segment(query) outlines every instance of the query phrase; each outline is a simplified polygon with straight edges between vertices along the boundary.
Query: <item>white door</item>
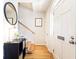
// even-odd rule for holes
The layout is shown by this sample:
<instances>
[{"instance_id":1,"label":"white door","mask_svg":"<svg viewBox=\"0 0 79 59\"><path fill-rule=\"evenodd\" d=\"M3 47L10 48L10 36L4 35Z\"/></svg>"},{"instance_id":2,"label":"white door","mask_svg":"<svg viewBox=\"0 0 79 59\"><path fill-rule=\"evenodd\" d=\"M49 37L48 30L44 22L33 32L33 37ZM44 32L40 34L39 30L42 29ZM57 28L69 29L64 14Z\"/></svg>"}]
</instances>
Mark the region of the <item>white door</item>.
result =
<instances>
[{"instance_id":1,"label":"white door","mask_svg":"<svg viewBox=\"0 0 79 59\"><path fill-rule=\"evenodd\" d=\"M59 59L77 59L75 58L76 56L76 50L75 52L76 48L76 44L73 44L73 42L75 42L75 38L76 34L75 36L76 31L76 27L75 29L76 25L75 22L76 24L75 10L76 9L75 6L75 0L71 1L73 0L63 0L61 4L59 5L58 6L54 11L54 25L55 23L54 28L55 30L54 31L56 35L54 36L61 35L59 36L64 35L62 36L66 39L65 40L61 42L57 39L58 42L57 43L58 45L57 46L58 50L57 48L58 53L57 53L59 57ZM71 39L72 35L74 37L74 41L72 42L72 37ZM59 42L60 44L61 45L58 44Z\"/></svg>"},{"instance_id":2,"label":"white door","mask_svg":"<svg viewBox=\"0 0 79 59\"><path fill-rule=\"evenodd\" d=\"M76 59L76 45L75 44L67 43L62 44L64 45L63 48L63 59Z\"/></svg>"}]
</instances>

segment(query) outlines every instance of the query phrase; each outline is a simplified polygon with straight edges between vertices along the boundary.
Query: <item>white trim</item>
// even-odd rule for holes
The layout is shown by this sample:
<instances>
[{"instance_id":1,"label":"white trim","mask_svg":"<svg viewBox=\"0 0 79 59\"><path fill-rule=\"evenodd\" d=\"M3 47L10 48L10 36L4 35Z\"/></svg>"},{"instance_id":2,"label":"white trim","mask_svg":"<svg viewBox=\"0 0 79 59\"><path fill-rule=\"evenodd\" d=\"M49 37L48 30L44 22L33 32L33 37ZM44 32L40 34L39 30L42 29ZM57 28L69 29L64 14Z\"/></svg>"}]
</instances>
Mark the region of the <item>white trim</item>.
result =
<instances>
[{"instance_id":1,"label":"white trim","mask_svg":"<svg viewBox=\"0 0 79 59\"><path fill-rule=\"evenodd\" d=\"M59 57L54 53L53 52L54 59L59 59Z\"/></svg>"}]
</instances>

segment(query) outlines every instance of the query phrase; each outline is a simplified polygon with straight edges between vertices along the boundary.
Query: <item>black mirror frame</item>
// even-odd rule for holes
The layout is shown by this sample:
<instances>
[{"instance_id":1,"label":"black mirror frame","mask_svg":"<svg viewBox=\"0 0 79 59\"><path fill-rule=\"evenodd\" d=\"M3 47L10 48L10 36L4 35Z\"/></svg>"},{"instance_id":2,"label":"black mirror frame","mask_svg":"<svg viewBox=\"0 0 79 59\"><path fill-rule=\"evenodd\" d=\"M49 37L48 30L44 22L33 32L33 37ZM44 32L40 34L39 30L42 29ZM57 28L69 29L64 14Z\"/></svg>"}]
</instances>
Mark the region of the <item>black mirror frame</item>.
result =
<instances>
[{"instance_id":1,"label":"black mirror frame","mask_svg":"<svg viewBox=\"0 0 79 59\"><path fill-rule=\"evenodd\" d=\"M10 2L6 2L4 6L4 15L8 23L12 25L16 25L17 21L17 12L15 6ZM6 8L7 4L11 4L13 7L15 11L16 15L16 22L14 24L10 23L7 17L6 12Z\"/></svg>"}]
</instances>

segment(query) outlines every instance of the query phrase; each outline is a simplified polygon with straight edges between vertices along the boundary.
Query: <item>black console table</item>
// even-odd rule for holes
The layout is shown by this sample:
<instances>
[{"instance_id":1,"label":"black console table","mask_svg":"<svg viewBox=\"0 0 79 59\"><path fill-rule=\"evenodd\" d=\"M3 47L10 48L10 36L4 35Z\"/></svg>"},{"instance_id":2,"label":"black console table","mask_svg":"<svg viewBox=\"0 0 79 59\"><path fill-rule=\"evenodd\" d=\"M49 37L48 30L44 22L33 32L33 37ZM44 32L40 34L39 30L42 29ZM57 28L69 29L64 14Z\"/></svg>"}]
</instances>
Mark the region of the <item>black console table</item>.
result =
<instances>
[{"instance_id":1,"label":"black console table","mask_svg":"<svg viewBox=\"0 0 79 59\"><path fill-rule=\"evenodd\" d=\"M25 53L25 47L26 43L25 45L26 39L21 39L23 38L19 39L16 39L11 42L4 43L4 59L24 59Z\"/></svg>"}]
</instances>

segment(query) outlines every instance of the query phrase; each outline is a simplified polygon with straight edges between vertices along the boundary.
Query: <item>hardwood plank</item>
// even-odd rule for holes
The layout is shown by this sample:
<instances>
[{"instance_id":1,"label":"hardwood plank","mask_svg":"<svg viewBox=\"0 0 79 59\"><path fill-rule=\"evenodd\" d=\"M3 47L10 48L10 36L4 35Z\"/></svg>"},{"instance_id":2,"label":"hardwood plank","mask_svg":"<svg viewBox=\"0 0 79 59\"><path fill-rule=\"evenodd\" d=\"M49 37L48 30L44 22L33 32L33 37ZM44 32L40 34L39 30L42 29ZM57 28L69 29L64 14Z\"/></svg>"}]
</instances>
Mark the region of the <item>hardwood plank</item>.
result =
<instances>
[{"instance_id":1,"label":"hardwood plank","mask_svg":"<svg viewBox=\"0 0 79 59\"><path fill-rule=\"evenodd\" d=\"M49 52L46 46L42 45L33 45L31 46L32 48L32 54L26 54L25 58L23 59L54 59L53 54ZM34 49L33 50L33 48L34 48Z\"/></svg>"}]
</instances>

